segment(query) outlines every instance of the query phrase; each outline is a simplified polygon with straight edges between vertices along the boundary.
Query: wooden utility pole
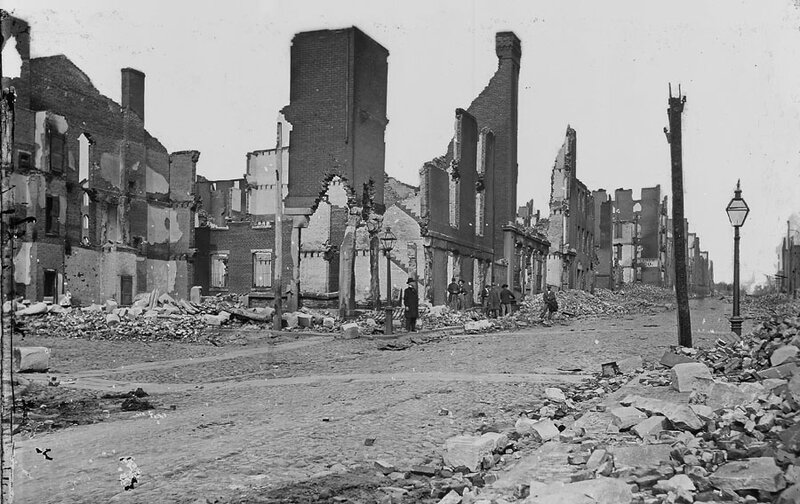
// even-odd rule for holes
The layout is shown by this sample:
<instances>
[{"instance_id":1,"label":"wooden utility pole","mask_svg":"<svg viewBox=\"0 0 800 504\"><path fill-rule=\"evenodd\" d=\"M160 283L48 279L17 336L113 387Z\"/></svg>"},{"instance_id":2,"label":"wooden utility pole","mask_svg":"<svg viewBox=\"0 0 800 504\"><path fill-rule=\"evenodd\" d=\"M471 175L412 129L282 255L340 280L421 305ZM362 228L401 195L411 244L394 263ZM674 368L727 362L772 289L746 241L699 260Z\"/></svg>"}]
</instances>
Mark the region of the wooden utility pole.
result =
<instances>
[{"instance_id":1,"label":"wooden utility pole","mask_svg":"<svg viewBox=\"0 0 800 504\"><path fill-rule=\"evenodd\" d=\"M0 367L1 372L0 395L0 468L0 503L9 503L13 501L13 471L14 447L12 435L13 421L12 346L13 312L0 308ZM15 95L13 90L2 89L2 95L0 101L0 210L2 210L2 223L0 227L0 234L2 265L2 272L0 284L0 305L11 300L13 282L11 229L10 222L12 215L4 211L12 206L6 201L9 188L9 174L13 168L12 157L14 138L15 111L14 107ZM0 21L6 18L8 12L0 10ZM6 41L0 36L0 47ZM2 76L2 64L0 60L0 76Z\"/></svg>"},{"instance_id":2,"label":"wooden utility pole","mask_svg":"<svg viewBox=\"0 0 800 504\"><path fill-rule=\"evenodd\" d=\"M279 332L282 328L282 265L283 241L282 230L283 210L282 177L282 124L278 121L277 128L276 157L275 209L275 241L274 264L275 271L274 275L273 286L275 302L275 312L273 320L273 329Z\"/></svg>"},{"instance_id":3,"label":"wooden utility pole","mask_svg":"<svg viewBox=\"0 0 800 504\"><path fill-rule=\"evenodd\" d=\"M689 307L686 250L686 245L683 190L681 117L686 99L681 93L680 86L678 96L673 98L670 85L668 105L669 130L663 128L670 146L671 160L671 173L673 204L673 229L675 280L675 285L677 305L679 346L692 347L692 340L690 311Z\"/></svg>"}]
</instances>

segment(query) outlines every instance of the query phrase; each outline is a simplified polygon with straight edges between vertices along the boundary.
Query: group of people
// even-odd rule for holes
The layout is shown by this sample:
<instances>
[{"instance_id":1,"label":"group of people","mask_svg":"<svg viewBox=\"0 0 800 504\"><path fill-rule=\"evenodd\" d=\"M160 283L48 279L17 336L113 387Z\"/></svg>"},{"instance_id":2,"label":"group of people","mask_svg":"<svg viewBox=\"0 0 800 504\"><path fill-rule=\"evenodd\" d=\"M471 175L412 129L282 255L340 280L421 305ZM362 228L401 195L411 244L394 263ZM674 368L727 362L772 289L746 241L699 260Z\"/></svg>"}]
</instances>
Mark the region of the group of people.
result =
<instances>
[{"instance_id":1,"label":"group of people","mask_svg":"<svg viewBox=\"0 0 800 504\"><path fill-rule=\"evenodd\" d=\"M494 318L511 314L512 306L516 302L516 297L507 284L503 284L500 288L495 282L485 286L480 295L483 310L487 317ZM419 315L419 296L415 279L408 277L407 286L402 293L402 303L404 310L406 332L416 332L416 322ZM463 309L467 307L468 292L464 287L463 280L456 281L454 277L448 288L448 305L454 309ZM548 284L547 290L543 295L544 306L541 315L541 320L549 322L552 318L553 314L558 311L558 301L556 295Z\"/></svg>"},{"instance_id":2,"label":"group of people","mask_svg":"<svg viewBox=\"0 0 800 504\"><path fill-rule=\"evenodd\" d=\"M516 300L516 296L509 288L507 284L503 284L500 288L497 283L492 283L486 285L481 292L481 301L484 312L487 317L492 318L508 315L512 311L512 307Z\"/></svg>"}]
</instances>

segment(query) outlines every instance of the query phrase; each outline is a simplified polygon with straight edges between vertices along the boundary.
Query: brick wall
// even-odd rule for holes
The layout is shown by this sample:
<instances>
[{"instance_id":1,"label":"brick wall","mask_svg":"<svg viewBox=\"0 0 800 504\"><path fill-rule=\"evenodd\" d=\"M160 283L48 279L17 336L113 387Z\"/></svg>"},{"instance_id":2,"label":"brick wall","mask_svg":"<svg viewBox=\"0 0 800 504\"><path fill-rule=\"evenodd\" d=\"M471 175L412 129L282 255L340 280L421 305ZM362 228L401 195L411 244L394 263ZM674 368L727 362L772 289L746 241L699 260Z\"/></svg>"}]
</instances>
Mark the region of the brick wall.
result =
<instances>
[{"instance_id":1,"label":"brick wall","mask_svg":"<svg viewBox=\"0 0 800 504\"><path fill-rule=\"evenodd\" d=\"M356 28L327 30L299 33L293 38L291 52L290 104L282 110L286 118L292 125L289 154L291 169L289 175L289 194L285 205L290 208L310 208L323 190L324 181L332 174L340 175L355 191L356 198L361 199L363 184L371 179L376 183L376 202L383 205L384 153L384 132L386 124L386 91L388 51Z\"/></svg>"}]
</instances>

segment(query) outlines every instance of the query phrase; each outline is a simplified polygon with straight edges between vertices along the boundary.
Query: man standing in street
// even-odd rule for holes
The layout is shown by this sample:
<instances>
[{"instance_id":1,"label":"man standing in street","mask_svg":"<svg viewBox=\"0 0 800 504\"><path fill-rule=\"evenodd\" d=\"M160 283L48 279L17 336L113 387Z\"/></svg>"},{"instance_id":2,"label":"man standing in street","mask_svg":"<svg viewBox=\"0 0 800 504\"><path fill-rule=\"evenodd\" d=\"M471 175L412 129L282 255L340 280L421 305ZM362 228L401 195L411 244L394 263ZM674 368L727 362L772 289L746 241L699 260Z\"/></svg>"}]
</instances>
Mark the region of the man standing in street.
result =
<instances>
[{"instance_id":1,"label":"man standing in street","mask_svg":"<svg viewBox=\"0 0 800 504\"><path fill-rule=\"evenodd\" d=\"M490 289L488 301L489 313L491 318L497 318L500 307L501 300L500 295L501 290L496 283L492 283Z\"/></svg>"},{"instance_id":2,"label":"man standing in street","mask_svg":"<svg viewBox=\"0 0 800 504\"><path fill-rule=\"evenodd\" d=\"M415 282L413 278L409 278L407 281L407 287L404 291L403 296L403 303L405 307L405 327L408 332L416 332L416 323L418 316L418 293L415 286Z\"/></svg>"},{"instance_id":3,"label":"man standing in street","mask_svg":"<svg viewBox=\"0 0 800 504\"><path fill-rule=\"evenodd\" d=\"M509 288L508 284L503 284L500 294L501 306L501 316L505 316L510 314L512 305L515 300L515 296Z\"/></svg>"},{"instance_id":4,"label":"man standing in street","mask_svg":"<svg viewBox=\"0 0 800 504\"><path fill-rule=\"evenodd\" d=\"M453 277L450 284L448 285L447 290L448 294L447 303L450 309L455 310L458 308L458 297L461 289L459 285L456 281L456 277Z\"/></svg>"}]
</instances>

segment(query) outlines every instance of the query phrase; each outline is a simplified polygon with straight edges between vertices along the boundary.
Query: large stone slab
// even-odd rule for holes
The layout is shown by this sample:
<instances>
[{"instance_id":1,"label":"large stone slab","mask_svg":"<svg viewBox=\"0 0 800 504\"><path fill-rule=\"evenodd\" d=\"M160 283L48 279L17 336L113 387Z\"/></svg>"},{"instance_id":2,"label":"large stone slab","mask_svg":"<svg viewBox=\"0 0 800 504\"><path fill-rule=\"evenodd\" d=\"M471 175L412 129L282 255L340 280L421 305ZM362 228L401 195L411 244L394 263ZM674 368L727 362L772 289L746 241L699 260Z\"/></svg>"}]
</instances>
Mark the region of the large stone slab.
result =
<instances>
[{"instance_id":1,"label":"large stone slab","mask_svg":"<svg viewBox=\"0 0 800 504\"><path fill-rule=\"evenodd\" d=\"M793 362L797 360L797 355L800 350L797 346L791 345L784 345L774 350L772 355L770 357L770 362L772 366L777 366L789 361Z\"/></svg>"},{"instance_id":2,"label":"large stone slab","mask_svg":"<svg viewBox=\"0 0 800 504\"><path fill-rule=\"evenodd\" d=\"M193 286L190 290L190 302L196 304L202 303L201 302L201 298L202 288L199 286Z\"/></svg>"},{"instance_id":3,"label":"large stone slab","mask_svg":"<svg viewBox=\"0 0 800 504\"><path fill-rule=\"evenodd\" d=\"M609 413L611 415L613 424L617 426L621 430L625 430L630 428L647 418L647 414L640 410L633 407L618 407L610 410Z\"/></svg>"},{"instance_id":4,"label":"large stone slab","mask_svg":"<svg viewBox=\"0 0 800 504\"><path fill-rule=\"evenodd\" d=\"M709 379L698 378L695 383L694 390L707 396L705 404L715 410L722 408L731 408L749 403L753 401L761 394L765 392L765 388L760 383L748 383L750 382L736 384Z\"/></svg>"},{"instance_id":5,"label":"large stone slab","mask_svg":"<svg viewBox=\"0 0 800 504\"><path fill-rule=\"evenodd\" d=\"M484 319L482 320L465 322L464 329L467 332L477 333L478 332L484 332L490 330L492 327L492 323Z\"/></svg>"},{"instance_id":6,"label":"large stone slab","mask_svg":"<svg viewBox=\"0 0 800 504\"><path fill-rule=\"evenodd\" d=\"M787 362L780 365L765 369L756 373L763 379L769 379L773 378L778 379L786 379L791 377L796 371L798 366L793 362Z\"/></svg>"},{"instance_id":7,"label":"large stone slab","mask_svg":"<svg viewBox=\"0 0 800 504\"><path fill-rule=\"evenodd\" d=\"M625 374L633 372L639 369L643 368L643 360L641 356L633 356L617 361L616 363L618 368L621 373Z\"/></svg>"},{"instance_id":8,"label":"large stone slab","mask_svg":"<svg viewBox=\"0 0 800 504\"><path fill-rule=\"evenodd\" d=\"M298 327L299 321L298 313L294 312L293 312L283 314L283 319L286 323L286 325L289 329Z\"/></svg>"},{"instance_id":9,"label":"large stone slab","mask_svg":"<svg viewBox=\"0 0 800 504\"><path fill-rule=\"evenodd\" d=\"M677 427L696 431L702 428L704 424L688 405L674 403L667 401L639 396L631 395L621 401L622 404L632 406L655 415L661 415L665 417Z\"/></svg>"},{"instance_id":10,"label":"large stone slab","mask_svg":"<svg viewBox=\"0 0 800 504\"><path fill-rule=\"evenodd\" d=\"M498 433L488 433L481 436L457 436L450 438L445 441L443 459L445 464L451 467L458 467L462 466L467 467L470 471L474 471L478 470L484 457L492 454L501 439L494 434Z\"/></svg>"},{"instance_id":11,"label":"large stone slab","mask_svg":"<svg viewBox=\"0 0 800 504\"><path fill-rule=\"evenodd\" d=\"M523 502L527 504L629 504L633 497L630 486L622 480L613 478L600 477L596 479L591 479L567 484L559 482L544 486L531 484L529 497Z\"/></svg>"},{"instance_id":12,"label":"large stone slab","mask_svg":"<svg viewBox=\"0 0 800 504\"><path fill-rule=\"evenodd\" d=\"M673 366L670 372L671 378L671 385L673 389L682 392L690 392L699 378L712 379L711 371L703 363L680 363Z\"/></svg>"},{"instance_id":13,"label":"large stone slab","mask_svg":"<svg viewBox=\"0 0 800 504\"><path fill-rule=\"evenodd\" d=\"M634 426L631 430L643 439L656 435L665 429L667 420L664 416L658 415L653 415Z\"/></svg>"},{"instance_id":14,"label":"large stone slab","mask_svg":"<svg viewBox=\"0 0 800 504\"><path fill-rule=\"evenodd\" d=\"M49 370L49 360L51 353L51 349L44 347L15 347L13 353L13 369L24 372L42 372Z\"/></svg>"},{"instance_id":15,"label":"large stone slab","mask_svg":"<svg viewBox=\"0 0 800 504\"><path fill-rule=\"evenodd\" d=\"M657 467L660 463L669 461L671 448L670 444L657 444L651 445L647 445L611 446L607 449L613 454L615 467L622 468Z\"/></svg>"},{"instance_id":16,"label":"large stone slab","mask_svg":"<svg viewBox=\"0 0 800 504\"><path fill-rule=\"evenodd\" d=\"M313 325L313 316L309 314L303 313L298 313L297 316L298 326L305 328L311 328Z\"/></svg>"},{"instance_id":17,"label":"large stone slab","mask_svg":"<svg viewBox=\"0 0 800 504\"><path fill-rule=\"evenodd\" d=\"M15 316L19 316L34 315L43 314L48 312L48 305L43 302L37 302L39 303L34 303L27 307L19 310L15 312Z\"/></svg>"},{"instance_id":18,"label":"large stone slab","mask_svg":"<svg viewBox=\"0 0 800 504\"><path fill-rule=\"evenodd\" d=\"M727 462L710 476L711 484L719 489L732 491L741 490L761 490L769 492L778 492L787 486L781 469L776 464L772 457L758 457L737 461Z\"/></svg>"}]
</instances>

